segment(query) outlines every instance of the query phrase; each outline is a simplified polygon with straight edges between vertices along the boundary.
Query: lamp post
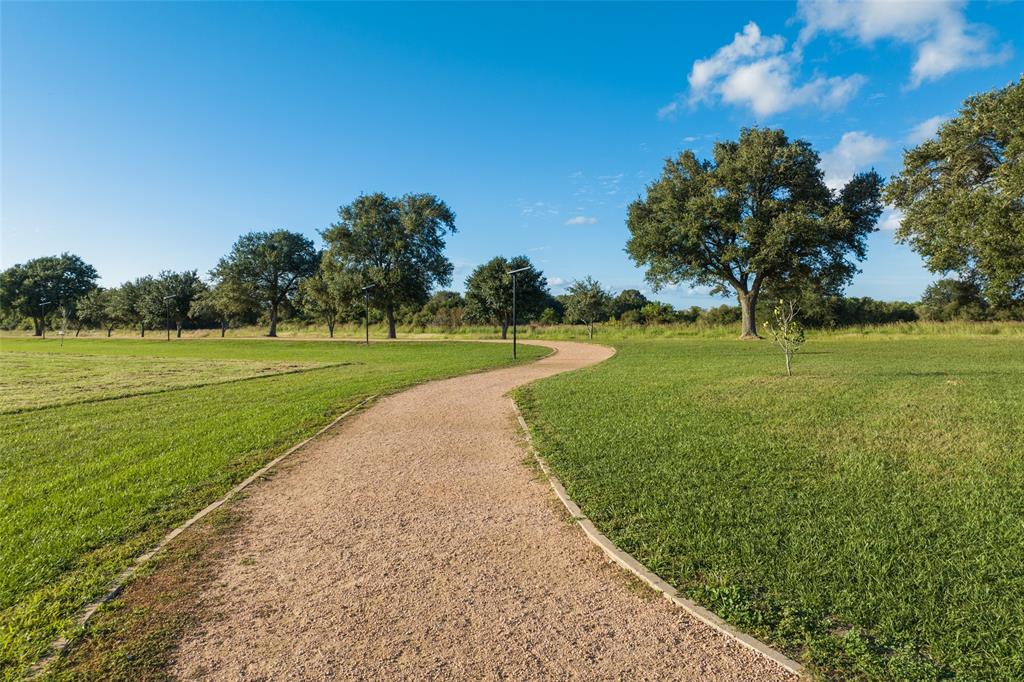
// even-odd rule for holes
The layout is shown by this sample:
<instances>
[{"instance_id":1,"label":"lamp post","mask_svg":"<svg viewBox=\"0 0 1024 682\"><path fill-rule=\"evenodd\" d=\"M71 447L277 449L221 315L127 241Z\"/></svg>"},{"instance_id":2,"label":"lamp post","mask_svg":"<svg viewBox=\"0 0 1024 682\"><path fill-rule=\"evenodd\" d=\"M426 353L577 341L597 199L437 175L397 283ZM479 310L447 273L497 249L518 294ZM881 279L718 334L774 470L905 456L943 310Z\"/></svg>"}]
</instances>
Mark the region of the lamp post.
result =
<instances>
[{"instance_id":1,"label":"lamp post","mask_svg":"<svg viewBox=\"0 0 1024 682\"><path fill-rule=\"evenodd\" d=\"M366 286L362 287L364 293L365 311L365 342L368 347L369 344L369 291L377 285L371 284Z\"/></svg>"},{"instance_id":2,"label":"lamp post","mask_svg":"<svg viewBox=\"0 0 1024 682\"><path fill-rule=\"evenodd\" d=\"M512 277L513 287L513 303L512 307L513 327L513 359L517 360L517 326L516 303L517 274L530 269L529 265L528 267L519 268L505 273Z\"/></svg>"},{"instance_id":3,"label":"lamp post","mask_svg":"<svg viewBox=\"0 0 1024 682\"><path fill-rule=\"evenodd\" d=\"M170 340L170 318L169 305L168 301L176 297L173 294L168 296L164 296L163 300L165 303L166 325L167 339L168 343Z\"/></svg>"},{"instance_id":4,"label":"lamp post","mask_svg":"<svg viewBox=\"0 0 1024 682\"><path fill-rule=\"evenodd\" d=\"M39 305L40 309L41 324L42 338L45 339L45 307L51 304L51 301L47 300L42 300Z\"/></svg>"}]
</instances>

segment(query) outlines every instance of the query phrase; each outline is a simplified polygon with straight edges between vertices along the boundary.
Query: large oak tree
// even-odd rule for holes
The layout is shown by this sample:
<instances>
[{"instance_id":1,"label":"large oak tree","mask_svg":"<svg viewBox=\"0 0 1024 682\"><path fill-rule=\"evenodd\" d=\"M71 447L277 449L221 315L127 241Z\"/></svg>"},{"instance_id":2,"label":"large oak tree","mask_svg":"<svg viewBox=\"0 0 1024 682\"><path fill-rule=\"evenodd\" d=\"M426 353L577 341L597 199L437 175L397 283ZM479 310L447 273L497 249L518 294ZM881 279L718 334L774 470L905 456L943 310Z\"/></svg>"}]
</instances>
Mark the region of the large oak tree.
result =
<instances>
[{"instance_id":1,"label":"large oak tree","mask_svg":"<svg viewBox=\"0 0 1024 682\"><path fill-rule=\"evenodd\" d=\"M252 232L241 236L233 246L231 252L210 272L216 283L229 282L230 286L225 291L237 290L244 292L244 298L259 302L268 308L270 321L268 336L275 337L281 307L287 304L296 293L302 280L315 272L319 262L319 257L312 241L300 234L284 230L278 230L271 232Z\"/></svg>"},{"instance_id":2,"label":"large oak tree","mask_svg":"<svg viewBox=\"0 0 1024 682\"><path fill-rule=\"evenodd\" d=\"M1024 315L1024 78L1008 87L968 98L958 115L940 127L937 136L903 153L903 170L891 180L885 197L905 213L896 237L919 253L933 272L956 272L967 285L979 287L986 300L998 311Z\"/></svg>"},{"instance_id":3,"label":"large oak tree","mask_svg":"<svg viewBox=\"0 0 1024 682\"><path fill-rule=\"evenodd\" d=\"M443 201L431 194L408 194L396 199L381 193L360 196L352 203L338 208L339 221L322 233L328 248L326 257L332 259L343 269L357 272L363 285L373 285L371 300L375 306L383 310L387 320L389 338L396 338L396 311L404 304L422 305L427 301L432 287L449 285L454 267L444 255L445 236L456 231L454 213Z\"/></svg>"},{"instance_id":4,"label":"large oak tree","mask_svg":"<svg viewBox=\"0 0 1024 682\"><path fill-rule=\"evenodd\" d=\"M516 290L515 294L516 314L519 320L527 320L540 315L546 305L549 294L546 277L524 256L517 256L509 259L499 256L477 267L466 280L466 317L474 321L500 325L502 339L506 339L508 327L513 323L513 281L508 272L524 268L528 269L516 274Z\"/></svg>"},{"instance_id":5,"label":"large oak tree","mask_svg":"<svg viewBox=\"0 0 1024 682\"><path fill-rule=\"evenodd\" d=\"M86 263L77 255L65 253L59 256L42 257L30 260L23 264L17 264L0 273L0 308L33 320L35 336L41 335L47 318L52 313L62 314L66 319L74 317L77 301L96 288L97 273L94 267Z\"/></svg>"},{"instance_id":6,"label":"large oak tree","mask_svg":"<svg viewBox=\"0 0 1024 682\"><path fill-rule=\"evenodd\" d=\"M825 185L817 154L805 140L789 140L781 129L750 128L742 130L738 141L716 142L712 160L699 160L691 150L665 162L662 176L646 188L646 196L630 204L627 223L631 234L626 250L636 263L647 268L646 277L656 289L667 284L687 283L712 287L716 294L734 290L742 311L742 338L757 338L755 311L758 297L770 287L776 295L790 289L813 288L823 293L840 291L856 271L854 260L864 259L867 239L881 212L881 178L873 171L860 174L835 193Z\"/></svg>"}]
</instances>

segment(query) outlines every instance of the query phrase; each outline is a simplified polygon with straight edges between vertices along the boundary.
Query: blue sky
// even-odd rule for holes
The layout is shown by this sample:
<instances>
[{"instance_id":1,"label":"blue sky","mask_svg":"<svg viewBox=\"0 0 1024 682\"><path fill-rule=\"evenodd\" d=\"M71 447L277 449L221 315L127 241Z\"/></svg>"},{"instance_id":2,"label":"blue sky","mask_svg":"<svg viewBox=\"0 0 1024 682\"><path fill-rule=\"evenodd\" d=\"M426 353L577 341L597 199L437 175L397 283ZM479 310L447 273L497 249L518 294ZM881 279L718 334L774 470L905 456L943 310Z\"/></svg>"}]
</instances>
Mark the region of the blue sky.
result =
<instances>
[{"instance_id":1,"label":"blue sky","mask_svg":"<svg viewBox=\"0 0 1024 682\"><path fill-rule=\"evenodd\" d=\"M546 272L556 291L573 279L591 274L611 288L644 287L643 274L625 256L625 208L659 172L664 158L688 148L707 156L715 139L735 138L742 125L776 125L816 146L832 183L871 166L886 176L898 170L902 148L924 137L968 95L1018 79L1024 62L1024 3L951 3L428 4L56 4L2 3L2 227L0 261L3 267L40 255L74 251L98 268L105 286L164 269L207 271L242 232L285 227L314 237L336 217L337 207L364 192L435 192L456 210L459 232L448 243L458 289L471 268L495 255L526 254ZM918 258L884 229L871 238L869 255L848 293L886 299L916 299L931 279ZM683 286L657 294L678 306L719 304L724 300ZM895 226L899 216L884 215L884 228Z\"/></svg>"}]
</instances>

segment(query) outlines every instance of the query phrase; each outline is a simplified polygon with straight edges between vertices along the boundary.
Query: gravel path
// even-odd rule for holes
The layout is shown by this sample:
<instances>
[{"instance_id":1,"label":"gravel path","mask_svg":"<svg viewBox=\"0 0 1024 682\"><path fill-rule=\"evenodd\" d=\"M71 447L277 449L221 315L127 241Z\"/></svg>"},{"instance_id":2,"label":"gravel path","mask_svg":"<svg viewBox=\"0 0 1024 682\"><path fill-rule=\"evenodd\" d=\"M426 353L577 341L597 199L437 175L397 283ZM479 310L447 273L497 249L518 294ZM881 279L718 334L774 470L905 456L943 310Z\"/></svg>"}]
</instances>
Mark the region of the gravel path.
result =
<instances>
[{"instance_id":1,"label":"gravel path","mask_svg":"<svg viewBox=\"0 0 1024 682\"><path fill-rule=\"evenodd\" d=\"M173 672L182 679L618 679L785 680L789 674L650 593L632 585L566 517L547 485L523 464L526 452L505 392L525 382L603 361L612 351L596 346L566 342L544 342L559 353L535 363L425 384L385 399L309 446L271 480L258 486L239 506L244 520L214 581L204 588L202 603L210 617L204 628L183 640Z\"/></svg>"}]
</instances>

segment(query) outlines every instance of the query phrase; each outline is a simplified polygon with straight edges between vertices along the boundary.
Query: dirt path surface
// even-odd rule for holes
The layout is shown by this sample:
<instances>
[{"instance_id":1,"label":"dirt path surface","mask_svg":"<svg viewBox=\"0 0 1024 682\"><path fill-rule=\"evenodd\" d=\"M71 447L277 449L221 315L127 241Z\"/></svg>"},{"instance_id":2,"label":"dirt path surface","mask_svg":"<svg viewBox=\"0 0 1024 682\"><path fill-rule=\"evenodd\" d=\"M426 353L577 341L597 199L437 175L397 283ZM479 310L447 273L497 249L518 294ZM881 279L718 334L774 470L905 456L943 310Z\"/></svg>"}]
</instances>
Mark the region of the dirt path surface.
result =
<instances>
[{"instance_id":1,"label":"dirt path surface","mask_svg":"<svg viewBox=\"0 0 1024 682\"><path fill-rule=\"evenodd\" d=\"M274 478L255 489L238 507L245 519L213 581L203 589L202 606L210 616L204 628L183 640L173 671L181 679L694 679L751 680L791 678L774 664L688 616L678 608L629 582L564 514L547 485L522 463L527 453L505 392L525 382L603 361L612 351L598 346L566 342L545 342L559 353L535 363L425 384L385 399L311 445Z\"/></svg>"}]
</instances>

